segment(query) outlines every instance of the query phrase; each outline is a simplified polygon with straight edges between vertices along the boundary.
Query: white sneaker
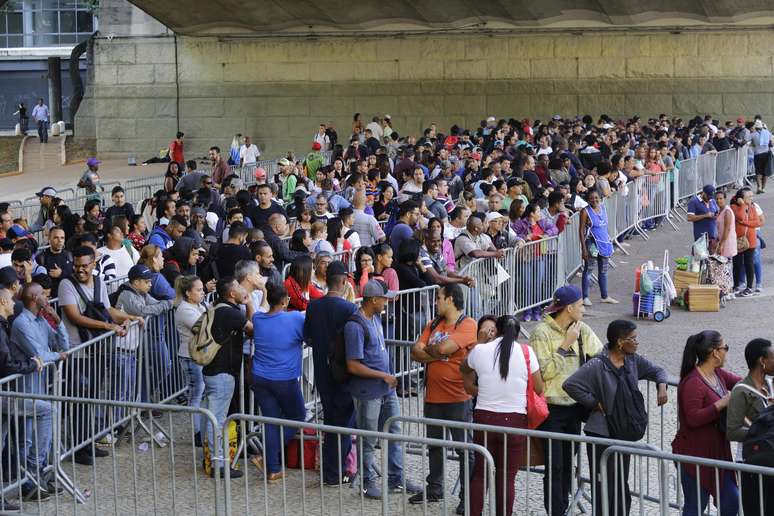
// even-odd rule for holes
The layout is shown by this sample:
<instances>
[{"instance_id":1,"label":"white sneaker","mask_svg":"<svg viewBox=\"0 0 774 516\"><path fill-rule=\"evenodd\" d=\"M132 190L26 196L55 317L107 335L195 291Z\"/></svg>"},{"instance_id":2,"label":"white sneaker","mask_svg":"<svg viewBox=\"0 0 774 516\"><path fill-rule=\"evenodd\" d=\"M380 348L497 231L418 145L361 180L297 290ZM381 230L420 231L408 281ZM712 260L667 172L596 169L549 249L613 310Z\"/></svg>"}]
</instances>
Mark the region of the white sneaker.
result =
<instances>
[{"instance_id":1,"label":"white sneaker","mask_svg":"<svg viewBox=\"0 0 774 516\"><path fill-rule=\"evenodd\" d=\"M611 297L607 297L607 298L600 299L602 303L611 304L617 304L620 302Z\"/></svg>"},{"instance_id":2,"label":"white sneaker","mask_svg":"<svg viewBox=\"0 0 774 516\"><path fill-rule=\"evenodd\" d=\"M592 306L592 304L591 300L587 297L583 299L583 305L589 307L587 306Z\"/></svg>"}]
</instances>

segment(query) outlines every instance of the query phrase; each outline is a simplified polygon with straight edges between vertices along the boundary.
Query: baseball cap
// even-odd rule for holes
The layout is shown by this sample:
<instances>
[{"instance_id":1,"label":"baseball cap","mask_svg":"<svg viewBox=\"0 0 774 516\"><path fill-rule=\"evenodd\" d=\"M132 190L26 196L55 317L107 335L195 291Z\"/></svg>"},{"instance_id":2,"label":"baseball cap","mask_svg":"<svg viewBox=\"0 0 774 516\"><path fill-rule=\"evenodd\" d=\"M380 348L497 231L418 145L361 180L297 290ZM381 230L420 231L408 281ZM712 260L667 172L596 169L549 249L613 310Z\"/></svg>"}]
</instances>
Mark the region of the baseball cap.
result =
<instances>
[{"instance_id":1,"label":"baseball cap","mask_svg":"<svg viewBox=\"0 0 774 516\"><path fill-rule=\"evenodd\" d=\"M101 163L101 161L94 157L87 158L86 165L90 167L92 166L95 166Z\"/></svg>"},{"instance_id":2,"label":"baseball cap","mask_svg":"<svg viewBox=\"0 0 774 516\"><path fill-rule=\"evenodd\" d=\"M262 180L266 178L266 172L264 168L260 167L257 167L254 172L254 176L256 180Z\"/></svg>"},{"instance_id":3,"label":"baseball cap","mask_svg":"<svg viewBox=\"0 0 774 516\"><path fill-rule=\"evenodd\" d=\"M738 117L737 116L736 122L739 123L745 123L745 118L742 116Z\"/></svg>"},{"instance_id":4,"label":"baseball cap","mask_svg":"<svg viewBox=\"0 0 774 516\"><path fill-rule=\"evenodd\" d=\"M29 232L22 226L18 224L13 224L7 232L7 237L12 239L25 238L29 236Z\"/></svg>"},{"instance_id":5,"label":"baseball cap","mask_svg":"<svg viewBox=\"0 0 774 516\"><path fill-rule=\"evenodd\" d=\"M316 151L317 151L321 150L321 146L319 142L314 142L312 146L312 149Z\"/></svg>"},{"instance_id":6,"label":"baseball cap","mask_svg":"<svg viewBox=\"0 0 774 516\"><path fill-rule=\"evenodd\" d=\"M131 267L128 273L128 277L130 281L139 280L149 280L153 278L152 273L148 267L142 264L138 264Z\"/></svg>"},{"instance_id":7,"label":"baseball cap","mask_svg":"<svg viewBox=\"0 0 774 516\"><path fill-rule=\"evenodd\" d=\"M45 196L53 197L57 195L57 190L50 186L49 186L42 188L38 193L37 191L36 196L40 197Z\"/></svg>"},{"instance_id":8,"label":"baseball cap","mask_svg":"<svg viewBox=\"0 0 774 516\"><path fill-rule=\"evenodd\" d=\"M0 268L0 288L10 289L15 282L19 281L16 271L12 266L8 266Z\"/></svg>"},{"instance_id":9,"label":"baseball cap","mask_svg":"<svg viewBox=\"0 0 774 516\"><path fill-rule=\"evenodd\" d=\"M471 158L477 161L480 161L481 159L481 153L479 152L474 152L471 154Z\"/></svg>"},{"instance_id":10,"label":"baseball cap","mask_svg":"<svg viewBox=\"0 0 774 516\"><path fill-rule=\"evenodd\" d=\"M763 128L763 124L762 120L758 119L756 119L754 124L754 128L759 129Z\"/></svg>"},{"instance_id":11,"label":"baseball cap","mask_svg":"<svg viewBox=\"0 0 774 516\"><path fill-rule=\"evenodd\" d=\"M387 114L385 114L383 118L389 120L391 120L391 115Z\"/></svg>"},{"instance_id":12,"label":"baseball cap","mask_svg":"<svg viewBox=\"0 0 774 516\"><path fill-rule=\"evenodd\" d=\"M552 116L552 120L553 120L557 121L562 119L561 115L557 114L556 114Z\"/></svg>"},{"instance_id":13,"label":"baseball cap","mask_svg":"<svg viewBox=\"0 0 774 516\"><path fill-rule=\"evenodd\" d=\"M286 166L291 165L291 163L287 158L283 158L279 160L278 160L277 164L280 166Z\"/></svg>"},{"instance_id":14,"label":"baseball cap","mask_svg":"<svg viewBox=\"0 0 774 516\"><path fill-rule=\"evenodd\" d=\"M582 299L582 294L579 288L574 285L566 285L559 288L555 291L551 305L545 309L545 313L554 313L579 300Z\"/></svg>"},{"instance_id":15,"label":"baseball cap","mask_svg":"<svg viewBox=\"0 0 774 516\"><path fill-rule=\"evenodd\" d=\"M708 196L710 197L714 196L716 190L714 186L710 184L706 184L708 185L703 186L702 191L704 193Z\"/></svg>"},{"instance_id":16,"label":"baseball cap","mask_svg":"<svg viewBox=\"0 0 774 516\"><path fill-rule=\"evenodd\" d=\"M496 212L490 212L486 214L485 221L487 224L493 221L501 219L504 216L500 213L495 211Z\"/></svg>"},{"instance_id":17,"label":"baseball cap","mask_svg":"<svg viewBox=\"0 0 774 516\"><path fill-rule=\"evenodd\" d=\"M493 116L489 116L486 120L488 122L495 122L496 120L497 119Z\"/></svg>"},{"instance_id":18,"label":"baseball cap","mask_svg":"<svg viewBox=\"0 0 774 516\"><path fill-rule=\"evenodd\" d=\"M348 269L346 265L340 261L336 260L330 263L326 271L326 281L329 281L336 276L344 276L348 275Z\"/></svg>"},{"instance_id":19,"label":"baseball cap","mask_svg":"<svg viewBox=\"0 0 774 516\"><path fill-rule=\"evenodd\" d=\"M362 291L362 297L365 298L381 297L389 299L396 298L397 292L393 291L389 291L386 285L381 281L372 279L366 283Z\"/></svg>"}]
</instances>

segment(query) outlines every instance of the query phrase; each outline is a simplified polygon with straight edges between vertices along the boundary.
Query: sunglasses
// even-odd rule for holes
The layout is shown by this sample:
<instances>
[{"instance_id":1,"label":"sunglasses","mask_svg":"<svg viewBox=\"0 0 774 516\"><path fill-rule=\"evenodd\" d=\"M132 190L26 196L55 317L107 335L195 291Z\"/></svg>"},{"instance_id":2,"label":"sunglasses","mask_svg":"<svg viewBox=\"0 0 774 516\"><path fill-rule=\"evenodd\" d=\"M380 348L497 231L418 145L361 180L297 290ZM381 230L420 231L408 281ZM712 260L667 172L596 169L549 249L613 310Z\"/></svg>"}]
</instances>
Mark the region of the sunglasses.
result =
<instances>
[{"instance_id":1,"label":"sunglasses","mask_svg":"<svg viewBox=\"0 0 774 516\"><path fill-rule=\"evenodd\" d=\"M723 345L725 346L720 346L714 349L723 350L727 352L728 352L730 348L729 347L728 345Z\"/></svg>"}]
</instances>

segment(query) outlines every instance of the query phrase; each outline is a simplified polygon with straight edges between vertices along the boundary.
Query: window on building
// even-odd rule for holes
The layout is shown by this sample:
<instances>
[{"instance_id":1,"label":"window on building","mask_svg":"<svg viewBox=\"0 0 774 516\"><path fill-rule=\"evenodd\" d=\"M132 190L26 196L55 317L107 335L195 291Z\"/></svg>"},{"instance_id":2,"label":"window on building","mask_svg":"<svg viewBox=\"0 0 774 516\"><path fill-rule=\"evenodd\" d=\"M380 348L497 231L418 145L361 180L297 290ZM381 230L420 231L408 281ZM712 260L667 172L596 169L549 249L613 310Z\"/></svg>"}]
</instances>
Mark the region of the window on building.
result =
<instances>
[{"instance_id":1,"label":"window on building","mask_svg":"<svg viewBox=\"0 0 774 516\"><path fill-rule=\"evenodd\" d=\"M0 11L0 48L71 46L89 37L97 27L97 21L91 10L94 2L87 0L9 0Z\"/></svg>"}]
</instances>

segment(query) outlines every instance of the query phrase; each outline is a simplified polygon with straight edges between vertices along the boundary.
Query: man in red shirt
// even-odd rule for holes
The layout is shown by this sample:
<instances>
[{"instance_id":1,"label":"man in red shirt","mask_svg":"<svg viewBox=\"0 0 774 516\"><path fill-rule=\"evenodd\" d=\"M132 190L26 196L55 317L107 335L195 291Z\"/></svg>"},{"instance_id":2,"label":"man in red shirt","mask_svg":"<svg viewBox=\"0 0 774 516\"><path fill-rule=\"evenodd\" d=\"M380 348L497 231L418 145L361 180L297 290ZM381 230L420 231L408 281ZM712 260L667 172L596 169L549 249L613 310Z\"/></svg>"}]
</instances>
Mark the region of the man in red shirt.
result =
<instances>
[{"instance_id":1,"label":"man in red shirt","mask_svg":"<svg viewBox=\"0 0 774 516\"><path fill-rule=\"evenodd\" d=\"M183 138L185 133L181 132L176 132L176 138L169 144L169 153L171 161L177 162L180 166L180 170L185 170L184 145Z\"/></svg>"}]
</instances>

